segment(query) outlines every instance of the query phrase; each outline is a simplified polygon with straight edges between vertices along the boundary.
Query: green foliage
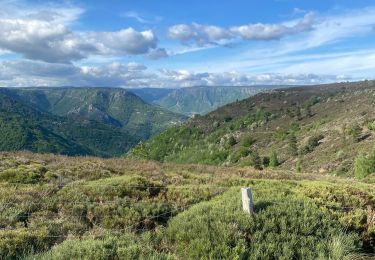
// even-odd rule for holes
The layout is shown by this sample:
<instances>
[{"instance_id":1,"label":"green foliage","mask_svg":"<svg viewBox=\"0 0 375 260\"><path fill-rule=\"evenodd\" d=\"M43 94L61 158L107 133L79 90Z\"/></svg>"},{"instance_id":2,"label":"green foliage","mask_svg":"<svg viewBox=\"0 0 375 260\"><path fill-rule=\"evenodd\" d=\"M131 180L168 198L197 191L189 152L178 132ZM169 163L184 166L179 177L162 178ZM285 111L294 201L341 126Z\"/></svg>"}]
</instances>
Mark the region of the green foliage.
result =
<instances>
[{"instance_id":1,"label":"green foliage","mask_svg":"<svg viewBox=\"0 0 375 260\"><path fill-rule=\"evenodd\" d=\"M306 154L312 152L318 145L319 147L319 141L323 139L324 137L323 135L319 134L318 135L314 135L309 137L306 144L301 148L300 153L302 154Z\"/></svg>"},{"instance_id":2,"label":"green foliage","mask_svg":"<svg viewBox=\"0 0 375 260\"><path fill-rule=\"evenodd\" d=\"M252 166L256 169L261 170L262 168L262 160L257 151L252 151L250 154L249 162L251 166Z\"/></svg>"},{"instance_id":3,"label":"green foliage","mask_svg":"<svg viewBox=\"0 0 375 260\"><path fill-rule=\"evenodd\" d=\"M278 160L277 153L274 151L272 151L269 156L269 166L271 167L275 167L279 166L279 162Z\"/></svg>"},{"instance_id":4,"label":"green foliage","mask_svg":"<svg viewBox=\"0 0 375 260\"><path fill-rule=\"evenodd\" d=\"M358 125L360 124L354 124L350 126L347 130L347 132L351 137L354 142L359 142L361 137L362 132L362 128Z\"/></svg>"},{"instance_id":5,"label":"green foliage","mask_svg":"<svg viewBox=\"0 0 375 260\"><path fill-rule=\"evenodd\" d=\"M300 130L300 127L298 123L296 122L292 122L289 126L290 131L292 132L296 132Z\"/></svg>"},{"instance_id":6,"label":"green foliage","mask_svg":"<svg viewBox=\"0 0 375 260\"><path fill-rule=\"evenodd\" d=\"M298 154L298 150L297 139L295 135L296 134L291 134L289 135L288 136L287 142L288 144L288 149L289 153L293 156L296 156Z\"/></svg>"},{"instance_id":7,"label":"green foliage","mask_svg":"<svg viewBox=\"0 0 375 260\"><path fill-rule=\"evenodd\" d=\"M295 166L296 170L297 173L301 173L302 171L302 161L299 159L298 159Z\"/></svg>"},{"instance_id":8,"label":"green foliage","mask_svg":"<svg viewBox=\"0 0 375 260\"><path fill-rule=\"evenodd\" d=\"M65 241L49 252L37 255L27 257L26 260L40 259L43 260L59 260L82 259L88 260L95 259L101 260L112 259L172 259L167 254L159 253L153 249L147 236L144 236L139 239L135 235L128 233L130 234L116 235L107 235L103 238L97 240L88 238L81 240L76 239Z\"/></svg>"},{"instance_id":9,"label":"green foliage","mask_svg":"<svg viewBox=\"0 0 375 260\"><path fill-rule=\"evenodd\" d=\"M165 233L164 241L173 249L179 258L198 259L202 258L219 259L289 259L296 258L315 259L319 257L323 259L341 259L345 257L348 251L355 249L355 235L344 235L340 226L328 214L321 211L314 205L304 201L290 200L285 204L282 199L277 199L277 193L264 193L255 185L255 192L254 197L257 202L254 206L256 215L251 217L243 212L239 201L240 197L237 189L233 189L221 197L206 203L201 204L179 215L171 221ZM331 246L336 243L335 247Z\"/></svg>"},{"instance_id":10,"label":"green foliage","mask_svg":"<svg viewBox=\"0 0 375 260\"><path fill-rule=\"evenodd\" d=\"M359 178L364 178L369 175L373 173L375 173L375 150L368 155L367 156L362 154L358 156L355 160L354 166L355 172L355 176Z\"/></svg>"},{"instance_id":11,"label":"green foliage","mask_svg":"<svg viewBox=\"0 0 375 260\"><path fill-rule=\"evenodd\" d=\"M248 135L244 137L241 141L241 146L245 147L249 147L256 142L255 141L252 137L253 136Z\"/></svg>"},{"instance_id":12,"label":"green foliage","mask_svg":"<svg viewBox=\"0 0 375 260\"><path fill-rule=\"evenodd\" d=\"M37 183L41 181L46 171L46 169L43 165L37 164L33 164L29 165L22 165L17 167L11 168L9 168L3 171L0 171L0 181L5 181L11 183Z\"/></svg>"},{"instance_id":13,"label":"green foliage","mask_svg":"<svg viewBox=\"0 0 375 260\"><path fill-rule=\"evenodd\" d=\"M274 136L275 136L276 139L281 140L285 140L287 138L288 134L289 133L285 130L281 128L278 128L275 132Z\"/></svg>"},{"instance_id":14,"label":"green foliage","mask_svg":"<svg viewBox=\"0 0 375 260\"><path fill-rule=\"evenodd\" d=\"M372 131L375 131L375 119L374 121L368 122L368 129Z\"/></svg>"},{"instance_id":15,"label":"green foliage","mask_svg":"<svg viewBox=\"0 0 375 260\"><path fill-rule=\"evenodd\" d=\"M17 173L33 172L41 177L17 184L11 179L0 179L0 204L2 208L0 216L0 259L164 259L195 258L230 259L235 258L288 259L292 257L312 259L342 259L361 246L361 241L368 246L371 242L374 228L372 223L365 222L368 213L366 205L373 205L373 186L347 179L301 180L310 177L267 170L261 173L248 168L236 168L190 165L178 165L115 159L73 158L27 154L0 154L0 176L4 173L15 178ZM255 213L252 217L242 211L240 187L252 187ZM237 146L239 154L246 155L241 149L249 149ZM274 177L278 181L266 179ZM255 151L249 157L257 155ZM356 235L347 230L356 231Z\"/></svg>"}]
</instances>

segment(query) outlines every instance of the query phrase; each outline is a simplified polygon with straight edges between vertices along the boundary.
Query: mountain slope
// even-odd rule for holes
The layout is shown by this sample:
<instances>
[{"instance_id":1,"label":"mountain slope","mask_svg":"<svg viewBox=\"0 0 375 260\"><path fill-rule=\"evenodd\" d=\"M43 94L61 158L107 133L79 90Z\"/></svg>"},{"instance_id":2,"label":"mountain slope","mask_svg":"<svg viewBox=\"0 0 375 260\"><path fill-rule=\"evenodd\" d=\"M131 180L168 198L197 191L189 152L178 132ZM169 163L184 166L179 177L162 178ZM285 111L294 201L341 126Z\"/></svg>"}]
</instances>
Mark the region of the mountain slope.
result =
<instances>
[{"instance_id":1,"label":"mountain slope","mask_svg":"<svg viewBox=\"0 0 375 260\"><path fill-rule=\"evenodd\" d=\"M149 103L152 103L166 96L172 92L176 90L175 89L169 88L135 88L131 89L127 89L131 92L142 98L145 101Z\"/></svg>"},{"instance_id":2,"label":"mountain slope","mask_svg":"<svg viewBox=\"0 0 375 260\"><path fill-rule=\"evenodd\" d=\"M73 118L93 120L101 123L120 128L142 139L147 139L152 135L160 132L171 126L179 124L185 120L185 117L166 110L160 107L146 103L140 98L132 93L124 89L108 88L23 88L21 89L7 89L15 98L21 100L42 111L51 113L60 116L66 116Z\"/></svg>"},{"instance_id":3,"label":"mountain slope","mask_svg":"<svg viewBox=\"0 0 375 260\"><path fill-rule=\"evenodd\" d=\"M131 90L145 100L146 100L174 112L187 115L204 114L212 111L219 107L235 101L244 99L263 91L273 88L277 86L201 86L196 87L191 87L176 89L138 89Z\"/></svg>"},{"instance_id":4,"label":"mountain slope","mask_svg":"<svg viewBox=\"0 0 375 260\"><path fill-rule=\"evenodd\" d=\"M370 151L375 144L374 132L370 125L375 123L375 84L372 80L364 82L347 83L274 90L269 93L261 93L242 101L233 103L220 108L204 116L196 117L180 127L171 129L132 150L130 155L135 157L182 163L201 163L221 165L236 164L245 166L250 165L260 168L268 167L271 157L277 157L277 162L274 166L279 169L297 171L333 172L337 174L347 174L353 172L353 162L358 153Z\"/></svg>"},{"instance_id":5,"label":"mountain slope","mask_svg":"<svg viewBox=\"0 0 375 260\"><path fill-rule=\"evenodd\" d=\"M94 121L85 120L81 121L53 115L36 110L25 104L8 96L9 91L3 88L0 92L0 150L4 151L27 150L44 153L51 153L71 155L87 155L110 156L119 155L125 152L138 142L140 138L135 138L127 133L111 126Z\"/></svg>"}]
</instances>

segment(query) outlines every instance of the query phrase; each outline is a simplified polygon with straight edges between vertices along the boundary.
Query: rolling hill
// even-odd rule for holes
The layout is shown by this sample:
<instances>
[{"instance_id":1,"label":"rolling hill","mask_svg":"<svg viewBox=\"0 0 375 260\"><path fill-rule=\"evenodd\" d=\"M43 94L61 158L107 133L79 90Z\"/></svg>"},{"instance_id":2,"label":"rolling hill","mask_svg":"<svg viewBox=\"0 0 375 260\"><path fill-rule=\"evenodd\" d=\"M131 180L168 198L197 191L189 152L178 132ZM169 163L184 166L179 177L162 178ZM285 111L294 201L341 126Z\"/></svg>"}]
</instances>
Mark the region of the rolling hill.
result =
<instances>
[{"instance_id":1,"label":"rolling hill","mask_svg":"<svg viewBox=\"0 0 375 260\"><path fill-rule=\"evenodd\" d=\"M272 167L293 172L297 171L342 174L353 174L355 158L362 153L368 154L375 145L375 109L375 81L364 81L362 82L346 83L279 89L266 93L261 93L247 99L226 105L206 115L195 117L182 126L170 129L165 132L138 146L130 152L130 156L161 161L183 163L200 163L218 165L233 165L252 166L258 168Z\"/></svg>"},{"instance_id":2,"label":"rolling hill","mask_svg":"<svg viewBox=\"0 0 375 260\"><path fill-rule=\"evenodd\" d=\"M140 98L132 93L124 89L114 88L81 88L65 87L63 88L11 88L7 89L7 93L13 98L21 101L38 110L56 115L79 120L86 119L99 122L126 131L132 135L140 137L143 140L172 126L177 125L186 120L185 116L174 113L155 105L148 104Z\"/></svg>"},{"instance_id":3,"label":"rolling hill","mask_svg":"<svg viewBox=\"0 0 375 260\"><path fill-rule=\"evenodd\" d=\"M188 87L176 89L158 89L154 88L136 89L129 89L133 92L148 102L153 103L174 112L191 116L195 114L205 114L214 110L219 107L235 101L244 99L263 91L269 90L273 88L278 88L281 86L198 86L196 87Z\"/></svg>"}]
</instances>

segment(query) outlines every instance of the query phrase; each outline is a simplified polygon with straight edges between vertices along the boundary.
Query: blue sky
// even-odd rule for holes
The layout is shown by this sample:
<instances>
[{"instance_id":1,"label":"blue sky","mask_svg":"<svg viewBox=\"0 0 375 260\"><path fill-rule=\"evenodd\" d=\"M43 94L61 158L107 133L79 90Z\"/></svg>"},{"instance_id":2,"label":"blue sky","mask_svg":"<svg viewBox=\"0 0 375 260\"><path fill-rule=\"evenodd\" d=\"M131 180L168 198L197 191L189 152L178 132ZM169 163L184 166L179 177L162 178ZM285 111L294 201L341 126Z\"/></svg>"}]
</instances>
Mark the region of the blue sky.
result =
<instances>
[{"instance_id":1,"label":"blue sky","mask_svg":"<svg viewBox=\"0 0 375 260\"><path fill-rule=\"evenodd\" d=\"M181 87L201 85L313 84L353 80L372 79L375 66L375 1L336 1L332 0L310 1L305 0L221 1L174 1L170 0L156 1L147 0L129 1L42 1L0 0L0 86L60 86L64 85L81 86L142 87Z\"/></svg>"}]
</instances>

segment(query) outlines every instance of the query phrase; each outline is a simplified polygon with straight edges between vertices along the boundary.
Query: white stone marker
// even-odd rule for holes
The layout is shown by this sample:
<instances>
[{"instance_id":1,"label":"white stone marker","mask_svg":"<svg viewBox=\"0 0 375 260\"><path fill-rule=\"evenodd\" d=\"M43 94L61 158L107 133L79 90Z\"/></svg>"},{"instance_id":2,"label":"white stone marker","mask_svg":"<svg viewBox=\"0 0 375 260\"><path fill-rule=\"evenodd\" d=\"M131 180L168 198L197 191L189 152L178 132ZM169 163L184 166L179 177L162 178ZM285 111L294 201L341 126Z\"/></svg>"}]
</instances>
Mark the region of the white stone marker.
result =
<instances>
[{"instance_id":1,"label":"white stone marker","mask_svg":"<svg viewBox=\"0 0 375 260\"><path fill-rule=\"evenodd\" d=\"M242 200L243 210L249 214L252 215L254 214L253 207L252 195L251 188L241 188L242 198Z\"/></svg>"}]
</instances>

